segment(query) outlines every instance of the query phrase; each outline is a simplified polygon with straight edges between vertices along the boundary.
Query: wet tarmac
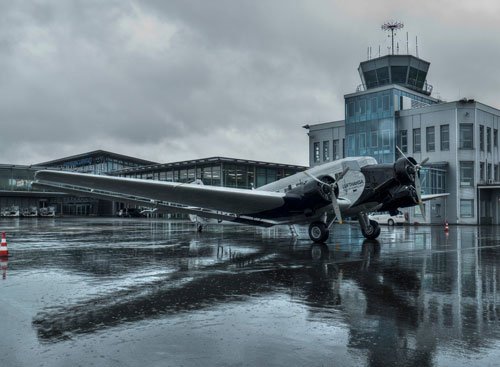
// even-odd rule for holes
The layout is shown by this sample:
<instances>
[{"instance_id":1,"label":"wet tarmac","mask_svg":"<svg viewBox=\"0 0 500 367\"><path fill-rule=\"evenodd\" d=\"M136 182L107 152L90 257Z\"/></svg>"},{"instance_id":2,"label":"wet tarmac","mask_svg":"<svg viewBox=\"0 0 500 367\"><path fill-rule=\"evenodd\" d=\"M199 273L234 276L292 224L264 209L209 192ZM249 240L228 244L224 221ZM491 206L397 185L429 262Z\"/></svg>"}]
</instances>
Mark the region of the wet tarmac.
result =
<instances>
[{"instance_id":1,"label":"wet tarmac","mask_svg":"<svg viewBox=\"0 0 500 367\"><path fill-rule=\"evenodd\" d=\"M364 241L358 226L347 224L334 227L335 234L328 245L312 245L302 227L301 239L292 242L287 226L267 229L238 226L215 226L196 234L191 223L141 219L0 219L0 230L6 231L11 258L1 262L0 297L0 366L403 366L498 366L500 354L500 229L496 227L451 227L448 235L439 227L383 227L379 241Z\"/></svg>"}]
</instances>

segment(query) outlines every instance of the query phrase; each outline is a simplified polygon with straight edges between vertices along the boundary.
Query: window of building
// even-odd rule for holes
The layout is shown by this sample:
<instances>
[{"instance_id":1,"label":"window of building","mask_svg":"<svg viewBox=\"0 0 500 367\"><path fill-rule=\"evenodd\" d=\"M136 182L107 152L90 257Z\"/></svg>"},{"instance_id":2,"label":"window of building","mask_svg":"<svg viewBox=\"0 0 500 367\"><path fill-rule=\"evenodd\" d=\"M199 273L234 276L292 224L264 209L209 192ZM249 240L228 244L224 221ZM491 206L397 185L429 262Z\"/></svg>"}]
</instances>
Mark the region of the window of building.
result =
<instances>
[{"instance_id":1,"label":"window of building","mask_svg":"<svg viewBox=\"0 0 500 367\"><path fill-rule=\"evenodd\" d=\"M487 127L486 136L486 142L487 152L491 152L491 128L489 127Z\"/></svg>"},{"instance_id":2,"label":"window of building","mask_svg":"<svg viewBox=\"0 0 500 367\"><path fill-rule=\"evenodd\" d=\"M494 129L493 138L493 144L495 148L498 147L498 130L496 129Z\"/></svg>"},{"instance_id":3,"label":"window of building","mask_svg":"<svg viewBox=\"0 0 500 367\"><path fill-rule=\"evenodd\" d=\"M349 156L355 155L356 154L355 149L355 135L351 135L347 136L347 145L348 143L347 151Z\"/></svg>"},{"instance_id":4,"label":"window of building","mask_svg":"<svg viewBox=\"0 0 500 367\"><path fill-rule=\"evenodd\" d=\"M360 113L363 114L361 115L366 114L366 101L367 100L364 99L360 100Z\"/></svg>"},{"instance_id":5,"label":"window of building","mask_svg":"<svg viewBox=\"0 0 500 367\"><path fill-rule=\"evenodd\" d=\"M460 149L474 149L473 140L473 124L460 124L459 141L459 145Z\"/></svg>"},{"instance_id":6,"label":"window of building","mask_svg":"<svg viewBox=\"0 0 500 367\"><path fill-rule=\"evenodd\" d=\"M318 142L314 142L314 146L313 144L314 150L314 161L315 163L320 162L320 143Z\"/></svg>"},{"instance_id":7,"label":"window of building","mask_svg":"<svg viewBox=\"0 0 500 367\"><path fill-rule=\"evenodd\" d=\"M440 128L440 147L441 151L448 151L449 149L449 125L447 124L445 125L441 125Z\"/></svg>"},{"instance_id":8,"label":"window of building","mask_svg":"<svg viewBox=\"0 0 500 367\"><path fill-rule=\"evenodd\" d=\"M435 127L433 126L428 126L430 127L426 127L426 148L427 152L431 152L435 151Z\"/></svg>"},{"instance_id":9,"label":"window of building","mask_svg":"<svg viewBox=\"0 0 500 367\"><path fill-rule=\"evenodd\" d=\"M492 178L492 164L486 164L486 176L487 180L491 180Z\"/></svg>"},{"instance_id":10,"label":"window of building","mask_svg":"<svg viewBox=\"0 0 500 367\"><path fill-rule=\"evenodd\" d=\"M408 143L407 130L400 130L399 133L399 144L400 148L403 153L407 153L408 151Z\"/></svg>"},{"instance_id":11,"label":"window of building","mask_svg":"<svg viewBox=\"0 0 500 367\"><path fill-rule=\"evenodd\" d=\"M330 159L330 146L329 141L323 141L323 161L329 161Z\"/></svg>"},{"instance_id":12,"label":"window of building","mask_svg":"<svg viewBox=\"0 0 500 367\"><path fill-rule=\"evenodd\" d=\"M413 151L414 153L421 152L421 129L419 128L415 128L417 129L413 129Z\"/></svg>"},{"instance_id":13,"label":"window of building","mask_svg":"<svg viewBox=\"0 0 500 367\"><path fill-rule=\"evenodd\" d=\"M371 147L374 148L378 147L378 132L376 131L372 131L371 134Z\"/></svg>"},{"instance_id":14,"label":"window of building","mask_svg":"<svg viewBox=\"0 0 500 367\"><path fill-rule=\"evenodd\" d=\"M485 176L485 166L484 162L480 162L480 175L479 179L482 180L484 180Z\"/></svg>"},{"instance_id":15,"label":"window of building","mask_svg":"<svg viewBox=\"0 0 500 367\"><path fill-rule=\"evenodd\" d=\"M484 151L484 126L482 125L480 125L479 130L480 147L480 151Z\"/></svg>"},{"instance_id":16,"label":"window of building","mask_svg":"<svg viewBox=\"0 0 500 367\"><path fill-rule=\"evenodd\" d=\"M353 117L355 113L354 112L354 102L349 102L348 107L348 115L349 117Z\"/></svg>"},{"instance_id":17,"label":"window of building","mask_svg":"<svg viewBox=\"0 0 500 367\"><path fill-rule=\"evenodd\" d=\"M340 154L339 147L339 140L337 139L332 141L334 142L333 143L332 156L334 160L339 159L339 152Z\"/></svg>"},{"instance_id":18,"label":"window of building","mask_svg":"<svg viewBox=\"0 0 500 367\"><path fill-rule=\"evenodd\" d=\"M384 130L382 133L382 144L384 148L386 148L390 147L390 137L391 135L389 130Z\"/></svg>"},{"instance_id":19,"label":"window of building","mask_svg":"<svg viewBox=\"0 0 500 367\"><path fill-rule=\"evenodd\" d=\"M497 183L499 180L499 165L497 164L495 165L494 166L494 178L493 178Z\"/></svg>"},{"instance_id":20,"label":"window of building","mask_svg":"<svg viewBox=\"0 0 500 367\"><path fill-rule=\"evenodd\" d=\"M366 153L366 134L364 133L360 133L359 136L359 154L361 155L365 155Z\"/></svg>"},{"instance_id":21,"label":"window of building","mask_svg":"<svg viewBox=\"0 0 500 367\"><path fill-rule=\"evenodd\" d=\"M389 111L390 103L390 99L389 95L384 95L383 98L383 110L385 111Z\"/></svg>"},{"instance_id":22,"label":"window of building","mask_svg":"<svg viewBox=\"0 0 500 367\"><path fill-rule=\"evenodd\" d=\"M474 216L473 206L475 200L471 199L460 199L460 216L463 218L469 218Z\"/></svg>"},{"instance_id":23,"label":"window of building","mask_svg":"<svg viewBox=\"0 0 500 367\"><path fill-rule=\"evenodd\" d=\"M472 161L461 161L460 164L460 186L465 187L470 187L474 186L474 162Z\"/></svg>"},{"instance_id":24,"label":"window of building","mask_svg":"<svg viewBox=\"0 0 500 367\"><path fill-rule=\"evenodd\" d=\"M376 96L375 98L371 98L371 112L373 113L377 112L377 101Z\"/></svg>"}]
</instances>

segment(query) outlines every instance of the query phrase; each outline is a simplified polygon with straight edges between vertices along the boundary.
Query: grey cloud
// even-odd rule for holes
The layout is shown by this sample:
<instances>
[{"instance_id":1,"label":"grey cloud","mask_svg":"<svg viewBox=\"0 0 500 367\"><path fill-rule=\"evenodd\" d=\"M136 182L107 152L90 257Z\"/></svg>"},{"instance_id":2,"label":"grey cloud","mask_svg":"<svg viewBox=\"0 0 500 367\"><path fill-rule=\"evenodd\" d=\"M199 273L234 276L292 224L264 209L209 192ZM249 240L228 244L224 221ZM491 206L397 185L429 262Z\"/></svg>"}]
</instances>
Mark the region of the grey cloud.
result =
<instances>
[{"instance_id":1,"label":"grey cloud","mask_svg":"<svg viewBox=\"0 0 500 367\"><path fill-rule=\"evenodd\" d=\"M378 29L390 10L402 17L412 38L419 34L420 56L431 62L429 80L444 99L455 99L457 88L493 105L499 100L498 77L492 72L500 55L494 41L498 27L486 9L475 9L457 2L448 13L449 2L424 1L409 9L406 3L384 0L380 2L352 1L236 1L232 0L202 1L72 1L1 2L0 8L0 153L3 162L32 163L95 149L104 149L158 161L182 160L217 155L305 164L308 160L307 135L300 125L344 118L343 95L354 91L360 82L356 66L366 58L366 48L372 45L374 57L379 44L386 53L387 37ZM398 36L403 49L405 40L403 33Z\"/></svg>"}]
</instances>

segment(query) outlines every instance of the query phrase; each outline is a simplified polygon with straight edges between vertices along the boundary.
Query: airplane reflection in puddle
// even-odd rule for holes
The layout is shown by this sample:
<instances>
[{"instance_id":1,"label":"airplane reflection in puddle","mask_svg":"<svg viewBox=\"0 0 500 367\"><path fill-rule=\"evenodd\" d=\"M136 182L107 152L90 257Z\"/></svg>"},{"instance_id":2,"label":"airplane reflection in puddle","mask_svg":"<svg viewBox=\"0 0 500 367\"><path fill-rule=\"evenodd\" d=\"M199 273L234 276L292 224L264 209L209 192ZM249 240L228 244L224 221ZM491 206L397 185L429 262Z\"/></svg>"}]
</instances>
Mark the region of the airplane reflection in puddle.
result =
<instances>
[{"instance_id":1,"label":"airplane reflection in puddle","mask_svg":"<svg viewBox=\"0 0 500 367\"><path fill-rule=\"evenodd\" d=\"M387 348L401 346L394 357L429 360L439 344L452 344L459 340L465 348L473 349L486 345L498 337L497 325L500 313L496 294L499 282L496 268L500 261L500 255L497 247L482 248L473 232L461 231L448 242L439 243L441 234L430 230L422 230L424 244L416 245L418 249L433 249L428 251L400 252L391 250L389 245L368 241L358 244L307 245L293 244L263 245L253 241L247 245L212 243L207 245L198 240L191 242L181 250L179 263L185 264L161 279L84 300L68 306L58 307L38 313L32 322L40 341L50 343L124 324L150 319L166 318L274 294L291 294L291 302L304 305L308 310L310 319L328 323L339 322L350 329L348 347L368 349L372 362L387 360ZM213 261L203 261L197 257L209 255ZM156 254L158 262L162 256L173 256L169 253L164 255ZM449 248L458 241L458 248ZM418 231L410 236L419 237Z\"/></svg>"}]
</instances>

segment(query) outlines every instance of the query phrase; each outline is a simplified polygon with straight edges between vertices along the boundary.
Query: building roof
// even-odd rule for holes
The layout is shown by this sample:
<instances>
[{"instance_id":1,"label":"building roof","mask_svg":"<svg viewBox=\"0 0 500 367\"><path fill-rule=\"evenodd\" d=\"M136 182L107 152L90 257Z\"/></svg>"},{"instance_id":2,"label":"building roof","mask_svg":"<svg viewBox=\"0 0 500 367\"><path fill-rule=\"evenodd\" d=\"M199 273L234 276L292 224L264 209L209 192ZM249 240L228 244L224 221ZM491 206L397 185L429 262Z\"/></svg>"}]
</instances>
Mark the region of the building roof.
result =
<instances>
[{"instance_id":1,"label":"building roof","mask_svg":"<svg viewBox=\"0 0 500 367\"><path fill-rule=\"evenodd\" d=\"M275 167L298 170L304 170L309 167L279 163L275 163L251 160L223 157L210 157L206 158L198 159L151 165L127 168L109 173L112 175L118 175L126 173L132 173L150 171L158 171L171 168L181 168L196 165L215 164L219 163L242 164L253 165L263 167Z\"/></svg>"},{"instance_id":2,"label":"building roof","mask_svg":"<svg viewBox=\"0 0 500 367\"><path fill-rule=\"evenodd\" d=\"M66 162L77 160L85 158L101 156L104 155L113 158L132 162L143 165L147 165L158 164L158 162L150 161L116 153L103 150L97 150L88 152L66 157L61 158L49 161L36 164L36 165L41 166L49 166L60 165Z\"/></svg>"}]
</instances>

